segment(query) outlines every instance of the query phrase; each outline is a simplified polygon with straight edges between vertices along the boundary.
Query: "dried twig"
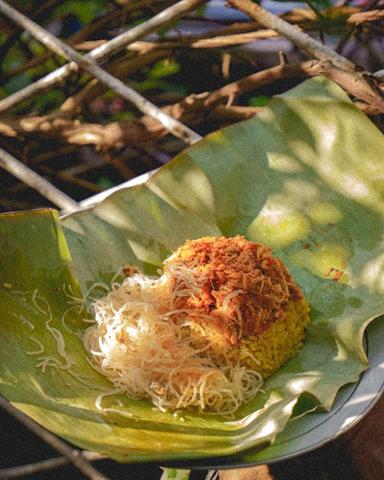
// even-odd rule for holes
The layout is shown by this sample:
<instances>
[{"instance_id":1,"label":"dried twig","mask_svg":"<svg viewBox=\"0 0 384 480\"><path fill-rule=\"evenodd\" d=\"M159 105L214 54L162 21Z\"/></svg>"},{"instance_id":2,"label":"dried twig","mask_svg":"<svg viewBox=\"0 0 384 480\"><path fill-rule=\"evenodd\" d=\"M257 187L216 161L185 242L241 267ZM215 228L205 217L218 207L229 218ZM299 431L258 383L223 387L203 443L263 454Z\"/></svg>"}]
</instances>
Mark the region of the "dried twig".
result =
<instances>
[{"instance_id":1,"label":"dried twig","mask_svg":"<svg viewBox=\"0 0 384 480\"><path fill-rule=\"evenodd\" d=\"M284 62L276 66L253 74L226 85L214 91L196 95L190 95L181 101L163 108L164 111L183 122L191 126L201 123L207 119L214 120L220 119L225 122L238 121L248 118L257 113L258 109L236 106L226 107L229 98L233 100L246 93L283 78L296 78L323 75L337 82L354 96L361 98L367 97L361 89L360 84L353 81L352 73L339 69L328 62L316 60L312 60L292 65ZM20 119L10 118L0 118L0 134L11 136L26 135L31 134L60 139L70 143L81 145L92 144L102 150L114 149L126 145L139 145L164 135L168 132L151 117L144 116L140 119L129 122L112 122L106 125L83 123L64 117L30 117ZM377 114L378 110L366 103L359 102L355 105L370 114Z\"/></svg>"},{"instance_id":2,"label":"dried twig","mask_svg":"<svg viewBox=\"0 0 384 480\"><path fill-rule=\"evenodd\" d=\"M19 210L24 210L32 208L31 204L27 202L18 200L16 200L6 197L0 197L0 207L4 208L6 211ZM0 469L0 480L2 480L2 472Z\"/></svg>"},{"instance_id":3,"label":"dried twig","mask_svg":"<svg viewBox=\"0 0 384 480\"><path fill-rule=\"evenodd\" d=\"M132 57L125 57L117 59L106 66L106 70L112 75L120 79L124 79L128 77L145 66L161 59L169 56L170 51L161 49L151 51ZM103 94L108 88L96 79L93 79L85 85L85 87L74 95L67 98L57 112L52 112L50 116L62 116L63 112L67 116L72 116L79 113L84 105L89 106L92 101Z\"/></svg>"},{"instance_id":4,"label":"dried twig","mask_svg":"<svg viewBox=\"0 0 384 480\"><path fill-rule=\"evenodd\" d=\"M2 0L0 0L0 11L10 18L14 22L21 26L42 43L59 55L74 62L81 68L86 71L106 85L118 94L135 105L140 110L144 113L154 118L158 121L170 132L188 144L193 144L202 138L199 135L181 123L162 111L131 88L126 85L103 69L91 58L86 56L84 57L79 54L72 48L55 37L47 31L17 11ZM187 2L190 9L192 4L196 8L203 0L182 0L182 2ZM112 49L110 42L99 48L104 48L108 51Z\"/></svg>"},{"instance_id":5,"label":"dried twig","mask_svg":"<svg viewBox=\"0 0 384 480\"><path fill-rule=\"evenodd\" d=\"M0 166L16 177L23 181L26 184L38 191L42 195L50 200L54 204L67 211L71 211L77 209L78 207L77 203L68 196L52 185L46 180L0 147Z\"/></svg>"},{"instance_id":6,"label":"dried twig","mask_svg":"<svg viewBox=\"0 0 384 480\"><path fill-rule=\"evenodd\" d=\"M68 44L75 47L79 43L86 41L86 39L95 35L102 29L108 29L113 27L117 24L121 25L125 21L129 18L129 14L134 11L143 8L139 1L126 4L117 10L110 11L99 17L71 36L67 40ZM33 68L45 62L55 54L49 51L43 54L26 61L20 65L10 67L6 73L7 78L18 75L31 68ZM146 5L150 5L155 0L146 0ZM103 40L99 45L95 44L95 48L107 42Z\"/></svg>"},{"instance_id":7,"label":"dried twig","mask_svg":"<svg viewBox=\"0 0 384 480\"><path fill-rule=\"evenodd\" d=\"M192 10L202 3L201 0L181 0L181 1L164 10L147 21L132 28L111 40L88 54L83 58L91 60L104 61L129 44L153 32L187 12ZM64 80L79 68L76 63L72 62L56 70L28 86L0 101L0 112L3 112L13 107L21 102L34 96L56 85ZM10 7L2 1L1 3L9 12Z\"/></svg>"},{"instance_id":8,"label":"dried twig","mask_svg":"<svg viewBox=\"0 0 384 480\"><path fill-rule=\"evenodd\" d=\"M63 455L71 463L75 466L88 478L92 480L108 480L108 477L105 476L93 467L86 459L81 456L79 451L71 449L69 446L54 435L43 428L38 424L0 396L0 405L5 411L13 416L21 423L42 439L52 447Z\"/></svg>"},{"instance_id":9,"label":"dried twig","mask_svg":"<svg viewBox=\"0 0 384 480\"><path fill-rule=\"evenodd\" d=\"M112 25L117 21L121 22L129 13L140 8L140 4L134 3L129 3L121 8L108 12L83 28L68 39L68 43L72 46L77 49L88 51L105 44L107 40L96 40L86 41L86 38L94 34L108 25ZM346 23L353 25L359 25L363 23L378 21L384 17L384 11L377 9L361 12L357 8L345 7L343 10L346 16L350 12L350 16L346 19ZM280 17L291 23L302 25L304 28L311 29L317 28L318 22L316 15L312 15L310 11L298 8L284 14ZM222 35L236 35L237 33L254 32L255 28L260 28L260 24L256 22L248 22L244 23L236 23L222 29L222 33L219 31L207 34L201 35L201 39ZM52 56L52 52L46 52L45 54L38 56L26 61L22 64L10 68L6 73L7 78L20 74L45 62ZM193 48L211 48L202 43L199 45L192 40L184 47L190 46ZM133 44L131 50L137 49L137 45ZM257 38L264 38L260 31ZM268 34L265 30L265 37L268 38ZM176 49L184 45L176 45Z\"/></svg>"},{"instance_id":10,"label":"dried twig","mask_svg":"<svg viewBox=\"0 0 384 480\"><path fill-rule=\"evenodd\" d=\"M229 35L220 35L208 38L199 36L182 38L179 40L157 41L139 41L131 44L126 48L130 51L138 51L143 53L157 49L168 49L191 48L219 48L248 43L261 39L273 38L280 35L271 29L263 29L258 31L241 33ZM76 45L76 49L87 51L105 43L105 41L99 40L97 41L84 42Z\"/></svg>"},{"instance_id":11,"label":"dried twig","mask_svg":"<svg viewBox=\"0 0 384 480\"><path fill-rule=\"evenodd\" d=\"M232 123L248 119L252 117L262 110L262 107L238 106L232 106L218 105L208 112L206 119L210 121L219 121L220 124L227 123L225 124Z\"/></svg>"},{"instance_id":12,"label":"dried twig","mask_svg":"<svg viewBox=\"0 0 384 480\"><path fill-rule=\"evenodd\" d=\"M250 17L267 27L280 33L281 35L290 40L295 44L315 57L321 60L331 61L334 65L346 70L355 70L355 65L344 57L330 49L303 32L297 27L290 24L284 20L266 10L259 5L249 0L228 0L228 3L249 15Z\"/></svg>"},{"instance_id":13,"label":"dried twig","mask_svg":"<svg viewBox=\"0 0 384 480\"><path fill-rule=\"evenodd\" d=\"M143 116L140 120L128 122L114 122L104 125L93 123L84 123L68 118L57 118L49 120L45 117L31 117L22 119L6 118L0 118L0 135L15 137L19 135L38 136L42 138L50 138L76 145L93 145L98 149L103 151L114 150L127 145L139 145L163 136L168 132L161 125L150 117ZM256 114L259 109L252 107L213 105L205 107L202 101L198 98L187 97L188 102L184 101L165 108L182 121L192 126L202 123L206 119L230 123L246 119ZM118 159L114 159L111 163L120 173L125 178L131 178L132 174L127 167L119 164ZM222 100L218 99L217 104Z\"/></svg>"},{"instance_id":14,"label":"dried twig","mask_svg":"<svg viewBox=\"0 0 384 480\"><path fill-rule=\"evenodd\" d=\"M23 476L32 475L37 473L46 471L58 468L67 465L71 462L65 457L61 456L45 460L34 463L3 469L0 470L0 480L9 480ZM81 451L83 452L77 452L79 456L89 461L101 460L101 459L105 458L100 455L93 452Z\"/></svg>"},{"instance_id":15,"label":"dried twig","mask_svg":"<svg viewBox=\"0 0 384 480\"><path fill-rule=\"evenodd\" d=\"M205 107L215 102L220 98L234 95L238 95L280 79L304 76L309 77L323 75L337 83L352 95L366 102L371 106L371 110L377 113L383 110L376 107L376 102L372 102L372 92L370 86L365 82L357 81L353 72L348 72L338 68L328 61L311 60L297 64L282 64L256 73L225 86L217 90L210 95L205 102Z\"/></svg>"},{"instance_id":16,"label":"dried twig","mask_svg":"<svg viewBox=\"0 0 384 480\"><path fill-rule=\"evenodd\" d=\"M93 182L70 174L65 173L65 171L59 171L46 165L41 165L40 168L41 172L45 173L52 179L57 178L64 182L74 185L79 186L84 189L94 193L98 193L104 189Z\"/></svg>"},{"instance_id":17,"label":"dried twig","mask_svg":"<svg viewBox=\"0 0 384 480\"><path fill-rule=\"evenodd\" d=\"M384 19L384 10L374 9L376 10L371 10L363 12L358 12L353 14L347 19L347 23L353 24L355 25L359 25L365 22L379 21L380 20Z\"/></svg>"},{"instance_id":18,"label":"dried twig","mask_svg":"<svg viewBox=\"0 0 384 480\"><path fill-rule=\"evenodd\" d=\"M127 180L132 178L136 176L133 170L128 166L128 161L126 164L125 159L126 158L121 158L121 155L113 155L113 153L104 152L102 156L106 161L116 169L124 180Z\"/></svg>"},{"instance_id":19,"label":"dried twig","mask_svg":"<svg viewBox=\"0 0 384 480\"><path fill-rule=\"evenodd\" d=\"M323 75L335 81L355 96L365 98L364 92L360 90L360 85L353 82L352 74L332 66L329 62L311 60L293 65L284 63L253 74L226 85L212 92L188 96L182 101L163 108L168 114L191 126L203 122L207 119L221 118L226 121L235 121L248 118L258 111L249 107L225 107L229 99L235 99L241 95L280 79L287 78L310 77ZM129 122L112 122L106 125L92 124L81 124L77 121L63 117L52 117L48 115L44 117L29 117L21 119L7 118L0 118L0 133L7 136L12 136L33 134L65 140L67 142L81 145L92 144L100 149L105 150L126 145L138 145L164 135L167 131L151 117L144 116L140 119ZM367 103L359 102L357 106L368 113L376 115L379 111L371 106L367 109Z\"/></svg>"},{"instance_id":20,"label":"dried twig","mask_svg":"<svg viewBox=\"0 0 384 480\"><path fill-rule=\"evenodd\" d=\"M212 32L194 37L188 37L177 40L139 41L128 45L127 49L131 51L139 51L144 52L158 48L164 49L187 48L217 48L248 43L256 40L276 37L281 35L277 31L270 29L263 29L258 22L247 22L234 24L228 27L216 30ZM384 11L378 9L365 12L357 12L353 13L347 18L346 23L353 25L358 25L367 22L377 21L384 18ZM87 51L91 50L107 43L106 39L77 43L74 45L76 49ZM300 24L300 21L307 21L306 28L311 29L315 28L318 22L316 18L311 19L314 24L308 23L308 18L297 16L291 18ZM286 14L287 19L292 17ZM286 17L283 14L282 18Z\"/></svg>"},{"instance_id":21,"label":"dried twig","mask_svg":"<svg viewBox=\"0 0 384 480\"><path fill-rule=\"evenodd\" d=\"M243 11L263 25L276 31L290 40L296 45L309 53L316 58L328 64L325 73L331 69L335 77L339 79L339 83L348 85L347 91L351 93L355 92L359 93L359 97L375 108L380 112L384 112L384 100L373 78L369 78L367 73L357 71L357 67L351 62L344 57L330 49L280 18L264 9L250 0L227 0L231 5ZM333 69L337 69L336 73Z\"/></svg>"},{"instance_id":22,"label":"dried twig","mask_svg":"<svg viewBox=\"0 0 384 480\"><path fill-rule=\"evenodd\" d=\"M119 78L125 78L141 68L145 65L170 55L171 49L176 48L208 48L229 46L244 43L261 38L269 38L277 35L272 30L261 30L263 31L251 32L235 35L227 35L210 38L192 38L176 41L150 42L135 42L127 47L131 50L137 50L141 54L131 58L120 58L108 65L106 68L111 74ZM79 92L66 100L60 108L60 112L65 112L66 115L73 115L80 112L83 105L88 105L97 97L101 96L107 88L97 80L92 80Z\"/></svg>"}]
</instances>

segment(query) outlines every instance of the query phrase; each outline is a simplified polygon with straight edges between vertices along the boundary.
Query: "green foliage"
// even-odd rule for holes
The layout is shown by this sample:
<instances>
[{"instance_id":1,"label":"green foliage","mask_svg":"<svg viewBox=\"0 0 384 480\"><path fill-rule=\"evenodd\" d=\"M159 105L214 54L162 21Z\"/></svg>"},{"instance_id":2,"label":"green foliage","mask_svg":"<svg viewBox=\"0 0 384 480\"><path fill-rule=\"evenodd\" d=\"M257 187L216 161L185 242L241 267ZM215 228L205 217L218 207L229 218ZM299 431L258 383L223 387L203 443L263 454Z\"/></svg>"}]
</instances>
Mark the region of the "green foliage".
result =
<instances>
[{"instance_id":1,"label":"green foliage","mask_svg":"<svg viewBox=\"0 0 384 480\"><path fill-rule=\"evenodd\" d=\"M204 16L206 9L206 4L204 4L202 5L196 9L196 12L195 12L197 16Z\"/></svg>"},{"instance_id":2,"label":"green foliage","mask_svg":"<svg viewBox=\"0 0 384 480\"><path fill-rule=\"evenodd\" d=\"M21 7L22 7L26 10L30 9L32 7L33 3L31 0L17 0L17 3L16 8L20 6Z\"/></svg>"},{"instance_id":3,"label":"green foliage","mask_svg":"<svg viewBox=\"0 0 384 480\"><path fill-rule=\"evenodd\" d=\"M114 182L109 178L105 176L100 176L96 182L98 186L104 190L108 189L114 186Z\"/></svg>"},{"instance_id":4,"label":"green foliage","mask_svg":"<svg viewBox=\"0 0 384 480\"><path fill-rule=\"evenodd\" d=\"M87 24L92 21L95 16L101 14L105 10L106 2L102 0L67 0L62 2L62 4L56 8L55 13L57 15L66 15L70 13L75 15L82 24Z\"/></svg>"},{"instance_id":5,"label":"green foliage","mask_svg":"<svg viewBox=\"0 0 384 480\"><path fill-rule=\"evenodd\" d=\"M160 79L174 74L180 72L180 65L173 57L168 59L163 59L157 62L149 69L148 74L148 78L153 79Z\"/></svg>"},{"instance_id":6,"label":"green foliage","mask_svg":"<svg viewBox=\"0 0 384 480\"><path fill-rule=\"evenodd\" d=\"M167 58L157 62L151 67L146 69L145 78L136 84L136 88L140 91L145 92L145 91L158 90L165 93L177 93L183 96L188 95L188 86L175 80L173 82L172 76L180 72L181 68L180 64L174 58Z\"/></svg>"},{"instance_id":7,"label":"green foliage","mask_svg":"<svg viewBox=\"0 0 384 480\"><path fill-rule=\"evenodd\" d=\"M311 8L315 11L320 11L324 9L329 8L332 4L330 0L306 0L306 2L310 8ZM280 1L282 0L278 0L276 1Z\"/></svg>"},{"instance_id":8,"label":"green foliage","mask_svg":"<svg viewBox=\"0 0 384 480\"><path fill-rule=\"evenodd\" d=\"M20 75L19 75L11 80L5 83L4 87L6 91L6 95L9 95L29 85L30 83L30 76L28 73L24 73Z\"/></svg>"},{"instance_id":9,"label":"green foliage","mask_svg":"<svg viewBox=\"0 0 384 480\"><path fill-rule=\"evenodd\" d=\"M262 107L268 104L270 100L270 97L265 95L258 95L260 96L251 97L249 100L249 105L255 107Z\"/></svg>"},{"instance_id":10,"label":"green foliage","mask_svg":"<svg viewBox=\"0 0 384 480\"><path fill-rule=\"evenodd\" d=\"M53 89L48 91L43 95L41 95L35 99L34 103L34 107L37 111L37 112L41 114L54 107L59 104L65 100L65 98L62 91L58 89Z\"/></svg>"},{"instance_id":11,"label":"green foliage","mask_svg":"<svg viewBox=\"0 0 384 480\"><path fill-rule=\"evenodd\" d=\"M36 40L27 32L23 32L21 35L21 39L26 43L28 44L28 47L34 55L39 56L44 54L47 50L47 48L42 44Z\"/></svg>"},{"instance_id":12,"label":"green foliage","mask_svg":"<svg viewBox=\"0 0 384 480\"><path fill-rule=\"evenodd\" d=\"M157 32L160 37L160 38L164 38L167 33L174 28L175 23L161 27Z\"/></svg>"},{"instance_id":13,"label":"green foliage","mask_svg":"<svg viewBox=\"0 0 384 480\"><path fill-rule=\"evenodd\" d=\"M114 114L113 119L115 121L119 121L124 122L131 121L135 119L135 114L134 116L133 112L125 110L125 111L118 112Z\"/></svg>"},{"instance_id":14,"label":"green foliage","mask_svg":"<svg viewBox=\"0 0 384 480\"><path fill-rule=\"evenodd\" d=\"M159 79L152 79L148 78L144 80L137 84L137 89L142 92L153 90L159 90L163 92L167 92L178 93L184 96L188 93L187 87L181 84L174 83Z\"/></svg>"},{"instance_id":15,"label":"green foliage","mask_svg":"<svg viewBox=\"0 0 384 480\"><path fill-rule=\"evenodd\" d=\"M184 470L172 468L163 468L163 473L160 480L188 480L190 476L190 470Z\"/></svg>"}]
</instances>

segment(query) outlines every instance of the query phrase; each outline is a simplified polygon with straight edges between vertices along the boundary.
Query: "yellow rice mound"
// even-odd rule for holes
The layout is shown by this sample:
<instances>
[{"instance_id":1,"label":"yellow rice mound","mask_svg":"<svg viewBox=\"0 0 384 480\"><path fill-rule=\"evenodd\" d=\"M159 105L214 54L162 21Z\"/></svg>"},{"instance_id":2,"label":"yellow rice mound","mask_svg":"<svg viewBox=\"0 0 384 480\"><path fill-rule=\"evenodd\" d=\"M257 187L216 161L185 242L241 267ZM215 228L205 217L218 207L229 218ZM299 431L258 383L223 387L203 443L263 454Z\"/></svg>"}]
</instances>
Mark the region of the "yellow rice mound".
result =
<instances>
[{"instance_id":1,"label":"yellow rice mound","mask_svg":"<svg viewBox=\"0 0 384 480\"><path fill-rule=\"evenodd\" d=\"M309 307L307 303L304 299L299 299L288 303L285 317L274 322L265 330L256 336L251 336L244 338L240 341L240 356L241 364L258 371L264 379L268 377L297 353L301 347L305 339L305 329L309 322Z\"/></svg>"}]
</instances>

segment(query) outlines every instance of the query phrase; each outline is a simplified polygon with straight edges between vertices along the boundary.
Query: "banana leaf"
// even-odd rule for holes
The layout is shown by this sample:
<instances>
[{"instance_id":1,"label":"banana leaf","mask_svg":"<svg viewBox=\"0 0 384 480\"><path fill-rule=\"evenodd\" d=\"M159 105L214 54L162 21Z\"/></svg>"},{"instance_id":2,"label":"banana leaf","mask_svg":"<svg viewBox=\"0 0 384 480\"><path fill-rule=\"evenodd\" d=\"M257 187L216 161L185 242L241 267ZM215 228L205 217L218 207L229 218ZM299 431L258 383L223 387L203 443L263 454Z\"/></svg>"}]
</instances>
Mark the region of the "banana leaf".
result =
<instances>
[{"instance_id":1,"label":"banana leaf","mask_svg":"<svg viewBox=\"0 0 384 480\"><path fill-rule=\"evenodd\" d=\"M339 87L327 80L319 78L307 81L273 100L257 117L216 132L184 151L143 184L119 190L93 208L74 213L61 219L56 211L50 209L1 215L0 223L0 392L17 407L45 427L78 446L98 452L122 462L147 461L201 460L208 457L230 457L268 447L285 427L290 417L315 408L330 410L341 386L356 381L368 365L362 343L363 333L370 321L384 313L383 188L384 184L383 137L370 120L357 110ZM234 418L190 411L160 412L149 403L114 394L111 383L89 365L80 337L87 326L83 305L90 297L104 295L108 284L123 264L137 265L146 274L155 274L165 257L188 238L222 234L227 235L244 234L247 238L270 245L276 256L281 257L304 292L311 306L311 321L304 346L299 353L266 381L262 392L238 411Z\"/></svg>"}]
</instances>

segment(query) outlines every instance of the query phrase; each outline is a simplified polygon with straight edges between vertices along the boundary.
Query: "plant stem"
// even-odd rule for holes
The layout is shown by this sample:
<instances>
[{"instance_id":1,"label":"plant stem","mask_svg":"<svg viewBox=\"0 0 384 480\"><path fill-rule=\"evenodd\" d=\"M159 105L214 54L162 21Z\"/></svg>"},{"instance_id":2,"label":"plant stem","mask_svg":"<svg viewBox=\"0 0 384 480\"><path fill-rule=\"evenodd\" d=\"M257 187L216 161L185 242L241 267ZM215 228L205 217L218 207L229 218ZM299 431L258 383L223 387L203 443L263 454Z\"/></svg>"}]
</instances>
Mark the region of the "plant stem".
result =
<instances>
[{"instance_id":1,"label":"plant stem","mask_svg":"<svg viewBox=\"0 0 384 480\"><path fill-rule=\"evenodd\" d=\"M330 61L336 66L348 71L355 71L356 67L352 62L330 49L300 30L299 28L288 23L277 16L267 11L259 5L254 3L250 0L228 0L229 4L246 13L261 24L278 32L285 37L290 40L296 45L309 53L316 58L323 60Z\"/></svg>"}]
</instances>

